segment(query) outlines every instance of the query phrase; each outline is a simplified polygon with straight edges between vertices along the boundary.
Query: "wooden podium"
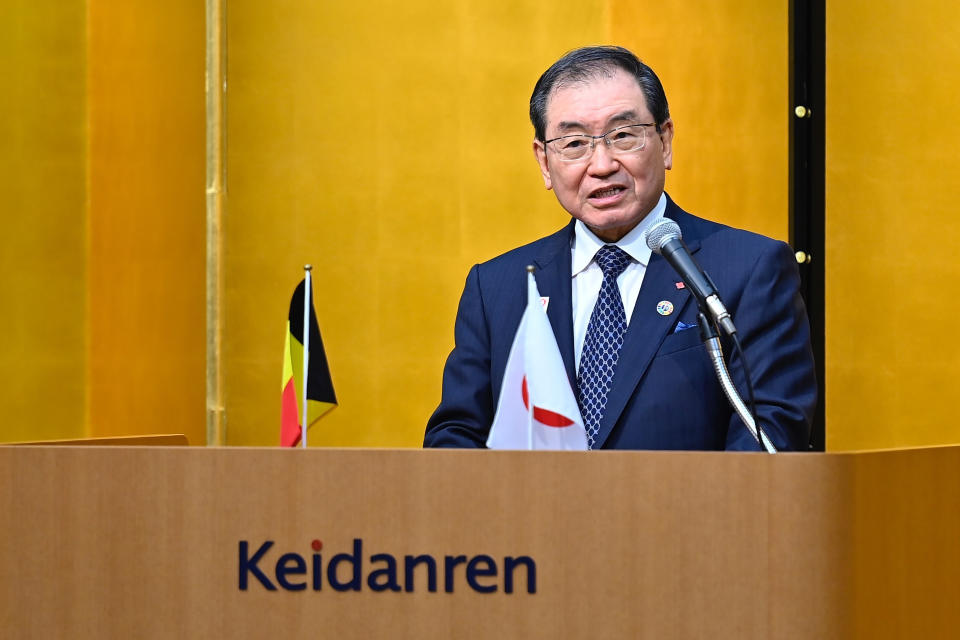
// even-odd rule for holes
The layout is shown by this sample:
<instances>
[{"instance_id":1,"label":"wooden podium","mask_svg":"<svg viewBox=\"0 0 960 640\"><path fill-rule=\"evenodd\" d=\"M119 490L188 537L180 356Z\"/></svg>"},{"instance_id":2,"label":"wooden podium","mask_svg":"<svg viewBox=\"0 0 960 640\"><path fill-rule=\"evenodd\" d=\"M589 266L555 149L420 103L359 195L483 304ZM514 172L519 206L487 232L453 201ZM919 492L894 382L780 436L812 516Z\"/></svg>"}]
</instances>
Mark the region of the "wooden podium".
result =
<instances>
[{"instance_id":1,"label":"wooden podium","mask_svg":"<svg viewBox=\"0 0 960 640\"><path fill-rule=\"evenodd\" d=\"M171 447L0 447L0 634L5 637L216 638L250 637L359 638L950 638L960 627L960 447L849 454L751 454L675 452L496 452L482 451L211 449Z\"/></svg>"}]
</instances>

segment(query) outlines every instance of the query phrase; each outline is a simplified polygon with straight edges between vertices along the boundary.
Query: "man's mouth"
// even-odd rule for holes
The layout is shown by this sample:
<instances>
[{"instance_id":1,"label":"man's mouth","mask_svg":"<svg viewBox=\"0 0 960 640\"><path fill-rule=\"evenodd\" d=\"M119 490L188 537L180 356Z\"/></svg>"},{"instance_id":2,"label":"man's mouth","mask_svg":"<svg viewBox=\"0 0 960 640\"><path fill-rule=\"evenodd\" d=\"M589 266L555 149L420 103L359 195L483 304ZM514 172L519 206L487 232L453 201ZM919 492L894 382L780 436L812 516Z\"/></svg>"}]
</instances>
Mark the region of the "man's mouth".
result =
<instances>
[{"instance_id":1,"label":"man's mouth","mask_svg":"<svg viewBox=\"0 0 960 640\"><path fill-rule=\"evenodd\" d=\"M616 196L625 190L625 187L619 186L612 186L598 189L590 193L589 198L602 200Z\"/></svg>"}]
</instances>

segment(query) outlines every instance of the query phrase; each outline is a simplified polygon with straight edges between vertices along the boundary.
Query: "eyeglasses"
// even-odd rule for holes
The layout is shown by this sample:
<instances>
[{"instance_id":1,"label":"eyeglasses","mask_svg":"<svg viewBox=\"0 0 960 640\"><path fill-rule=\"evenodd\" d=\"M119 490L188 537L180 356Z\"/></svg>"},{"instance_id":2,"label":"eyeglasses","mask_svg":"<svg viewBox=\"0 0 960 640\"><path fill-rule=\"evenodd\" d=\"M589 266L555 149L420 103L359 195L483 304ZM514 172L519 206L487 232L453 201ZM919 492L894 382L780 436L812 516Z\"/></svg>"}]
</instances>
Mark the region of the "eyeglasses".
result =
<instances>
[{"instance_id":1,"label":"eyeglasses","mask_svg":"<svg viewBox=\"0 0 960 640\"><path fill-rule=\"evenodd\" d=\"M625 153L641 150L645 147L646 137L646 127L656 126L656 123L638 123L615 128L600 135L594 136L583 134L576 134L563 136L544 141L544 145L552 145L552 149L559 155L561 160L571 162L589 158L593 152L598 140L602 140L613 153Z\"/></svg>"}]
</instances>

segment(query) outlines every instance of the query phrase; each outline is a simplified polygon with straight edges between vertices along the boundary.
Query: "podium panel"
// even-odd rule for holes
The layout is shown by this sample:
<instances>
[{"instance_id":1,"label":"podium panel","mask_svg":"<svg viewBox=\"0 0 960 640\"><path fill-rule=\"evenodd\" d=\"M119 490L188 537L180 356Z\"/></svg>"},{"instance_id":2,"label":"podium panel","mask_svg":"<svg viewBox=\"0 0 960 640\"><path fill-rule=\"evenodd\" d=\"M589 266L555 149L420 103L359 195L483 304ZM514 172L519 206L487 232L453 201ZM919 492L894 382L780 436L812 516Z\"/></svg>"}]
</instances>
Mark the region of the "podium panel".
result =
<instances>
[{"instance_id":1,"label":"podium panel","mask_svg":"<svg viewBox=\"0 0 960 640\"><path fill-rule=\"evenodd\" d=\"M875 637L918 623L933 634L960 622L951 594L960 574L956 537L960 524L960 448L862 454L750 454L675 452L497 452L481 451L213 449L148 447L0 447L0 624L26 637L566 638L830 638Z\"/></svg>"}]
</instances>

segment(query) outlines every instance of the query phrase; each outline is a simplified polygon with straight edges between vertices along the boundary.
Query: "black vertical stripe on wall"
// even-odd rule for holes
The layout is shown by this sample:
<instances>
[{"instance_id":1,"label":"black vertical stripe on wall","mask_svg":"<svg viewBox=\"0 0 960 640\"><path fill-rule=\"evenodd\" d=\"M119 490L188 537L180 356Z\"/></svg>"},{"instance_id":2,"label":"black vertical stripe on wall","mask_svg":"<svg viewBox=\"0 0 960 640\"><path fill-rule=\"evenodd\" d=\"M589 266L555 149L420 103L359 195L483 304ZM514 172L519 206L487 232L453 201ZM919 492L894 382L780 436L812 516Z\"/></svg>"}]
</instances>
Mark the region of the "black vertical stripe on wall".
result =
<instances>
[{"instance_id":1,"label":"black vertical stripe on wall","mask_svg":"<svg viewBox=\"0 0 960 640\"><path fill-rule=\"evenodd\" d=\"M810 448L822 452L825 447L825 408L827 401L824 385L824 322L825 208L824 204L825 146L825 0L790 0L789 71L790 76L789 135L789 208L790 242L797 254L802 282L802 292L809 316L819 389L819 400L813 426Z\"/></svg>"}]
</instances>

